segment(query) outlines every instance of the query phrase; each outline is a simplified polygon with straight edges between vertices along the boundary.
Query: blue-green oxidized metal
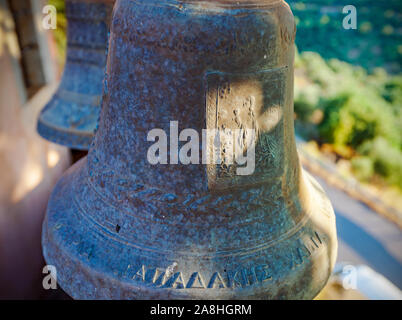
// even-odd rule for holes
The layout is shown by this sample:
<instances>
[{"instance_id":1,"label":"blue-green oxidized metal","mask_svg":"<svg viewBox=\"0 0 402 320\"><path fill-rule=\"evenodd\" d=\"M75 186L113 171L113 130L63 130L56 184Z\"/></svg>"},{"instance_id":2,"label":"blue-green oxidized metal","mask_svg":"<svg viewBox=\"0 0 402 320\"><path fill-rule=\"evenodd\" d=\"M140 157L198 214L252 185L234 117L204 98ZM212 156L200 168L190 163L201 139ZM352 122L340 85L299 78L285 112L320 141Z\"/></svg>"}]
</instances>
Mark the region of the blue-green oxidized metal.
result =
<instances>
[{"instance_id":1,"label":"blue-green oxidized metal","mask_svg":"<svg viewBox=\"0 0 402 320\"><path fill-rule=\"evenodd\" d=\"M280 0L219 0L178 1L172 0L117 0L114 12L107 66L107 78L99 127L88 156L70 168L56 186L50 199L43 229L43 249L47 262L57 267L59 285L74 298L129 299L311 299L324 287L335 263L337 245L334 214L330 202L317 182L301 168L295 146L293 122L293 73L295 26L293 16L287 4ZM151 143L146 140L150 129L159 128L169 132L170 121L178 121L180 129L191 128L201 135L202 129L236 129L250 127L256 129L255 170L251 175L237 175L228 167L210 164L150 164L146 156ZM221 155L228 151L221 147Z\"/></svg>"},{"instance_id":2,"label":"blue-green oxidized metal","mask_svg":"<svg viewBox=\"0 0 402 320\"><path fill-rule=\"evenodd\" d=\"M67 45L67 54L64 72L58 89L52 98L44 108L39 117L37 127L39 134L47 140L79 150L88 150L94 135L94 131L97 125L100 111L100 104L106 59L109 28L114 0L65 0L66 14L68 24Z\"/></svg>"}]
</instances>

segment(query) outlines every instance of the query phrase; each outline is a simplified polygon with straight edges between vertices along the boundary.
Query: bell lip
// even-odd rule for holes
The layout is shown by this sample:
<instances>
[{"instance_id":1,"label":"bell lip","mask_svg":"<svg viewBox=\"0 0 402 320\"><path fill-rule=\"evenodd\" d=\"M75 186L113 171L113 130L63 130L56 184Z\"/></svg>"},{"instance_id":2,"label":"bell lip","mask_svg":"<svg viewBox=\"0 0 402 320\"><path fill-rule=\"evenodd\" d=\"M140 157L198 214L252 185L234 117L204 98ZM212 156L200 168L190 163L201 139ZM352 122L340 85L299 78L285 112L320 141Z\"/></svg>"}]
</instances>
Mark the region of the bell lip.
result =
<instances>
[{"instance_id":1,"label":"bell lip","mask_svg":"<svg viewBox=\"0 0 402 320\"><path fill-rule=\"evenodd\" d=\"M109 269L105 270L105 265L90 265L89 260L81 259L82 253L77 250L72 250L65 241L51 241L56 238L61 239L57 234L59 226L53 222L49 224L49 218L57 212L52 210L51 200L59 191L59 185L65 179L70 180L64 185L71 190L72 177L80 171L81 167L86 165L86 156L67 170L54 189L51 196L42 228L42 240L43 254L47 263L56 266L58 270L63 270L69 274L80 274L78 281L73 281L65 279L59 282L60 286L74 299L108 299L112 298L151 299L266 299L261 294L253 296L253 287L238 291L231 288L220 289L219 295L209 295L206 291L196 294L173 289L166 289L151 287L127 281L127 279L120 279ZM324 279L320 279L318 285L306 295L298 298L303 299L313 299L325 286L334 267L337 253L337 237L327 237L325 244L326 248L325 253L329 250L328 269ZM68 197L61 197L65 210L62 214L67 216L77 215L73 212L80 209ZM69 224L69 228L79 229L78 224L89 233L94 231L84 222L78 219L76 224ZM330 217L330 234L336 235L335 217L333 212L332 205L328 202L332 211L332 217ZM293 239L299 234L307 232L311 225L304 224L296 234L292 234L287 240ZM85 282L95 288L94 292L77 290L78 284L82 286ZM98 293L94 284L104 284L106 288L100 288L105 290L106 294ZM309 183L312 178L319 187L319 184L308 174L302 177L303 183ZM110 238L102 240L107 244L114 243L114 239ZM307 214L309 215L321 214L320 209ZM80 276L86 275L84 279ZM290 299L295 297L284 297Z\"/></svg>"},{"instance_id":2,"label":"bell lip","mask_svg":"<svg viewBox=\"0 0 402 320\"><path fill-rule=\"evenodd\" d=\"M37 124L37 131L40 136L45 139L54 143L62 145L70 148L84 151L88 151L94 137L94 132L75 130L77 129L70 129L62 127L58 127L51 124L47 122L42 119L42 112L38 119Z\"/></svg>"}]
</instances>

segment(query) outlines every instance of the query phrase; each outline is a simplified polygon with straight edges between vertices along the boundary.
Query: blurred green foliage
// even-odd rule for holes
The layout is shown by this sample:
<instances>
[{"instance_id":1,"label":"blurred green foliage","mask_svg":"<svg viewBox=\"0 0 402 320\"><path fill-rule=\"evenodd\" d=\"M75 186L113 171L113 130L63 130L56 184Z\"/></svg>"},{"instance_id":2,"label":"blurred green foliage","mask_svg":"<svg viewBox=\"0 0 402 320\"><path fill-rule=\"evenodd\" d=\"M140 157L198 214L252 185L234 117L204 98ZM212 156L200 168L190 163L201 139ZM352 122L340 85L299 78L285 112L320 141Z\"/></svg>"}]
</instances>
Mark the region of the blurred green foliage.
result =
<instances>
[{"instance_id":1,"label":"blurred green foliage","mask_svg":"<svg viewBox=\"0 0 402 320\"><path fill-rule=\"evenodd\" d=\"M297 74L302 78L304 85L296 85L301 81L296 81L295 98L295 111L297 118L299 133L307 139L312 139L322 143L330 144L339 155L345 158L352 159L352 167L358 177L364 180L369 180L376 175L381 176L386 182L399 186L402 190L402 75L389 75L382 69L376 68L372 74L367 73L364 69L335 59L325 60L317 53L305 52L296 56ZM318 112L322 115L318 121L313 117Z\"/></svg>"},{"instance_id":2,"label":"blurred green foliage","mask_svg":"<svg viewBox=\"0 0 402 320\"><path fill-rule=\"evenodd\" d=\"M301 52L308 51L318 52L326 59L334 58L354 64L362 66L370 71L379 66L385 68L389 73L400 73L402 54L402 0L377 1L369 0L356 0L352 1L346 0L309 0L305 1L295 0L287 0L294 14L297 26L296 44ZM346 15L342 13L342 8L347 5L355 5L357 14L357 30L344 29L342 25L343 20Z\"/></svg>"},{"instance_id":3,"label":"blurred green foliage","mask_svg":"<svg viewBox=\"0 0 402 320\"><path fill-rule=\"evenodd\" d=\"M361 157L356 157L351 160L352 167L354 171L357 178L363 181L369 181L373 176L375 172L374 170L374 166L372 158L364 156L359 156Z\"/></svg>"},{"instance_id":4,"label":"blurred green foliage","mask_svg":"<svg viewBox=\"0 0 402 320\"><path fill-rule=\"evenodd\" d=\"M57 46L58 52L58 58L60 65L63 65L64 63L66 48L67 21L65 15L65 5L64 0L49 0L48 3L55 6L57 11L57 27L53 34Z\"/></svg>"},{"instance_id":5,"label":"blurred green foliage","mask_svg":"<svg viewBox=\"0 0 402 320\"><path fill-rule=\"evenodd\" d=\"M345 30L342 26L342 21L346 15L342 13L342 7L351 4L349 0L311 0L305 1L287 0L293 11L297 25L297 30L296 44L301 52L308 51L317 52L326 59L334 58L354 64L362 66L370 71L380 66L392 73L400 73L402 54L402 0L379 1L367 0L355 0L352 4L357 8L357 30ZM57 42L61 58L64 58L66 42L66 23L64 5L64 0L49 0L49 3L56 6L58 14L58 27L54 34Z\"/></svg>"}]
</instances>

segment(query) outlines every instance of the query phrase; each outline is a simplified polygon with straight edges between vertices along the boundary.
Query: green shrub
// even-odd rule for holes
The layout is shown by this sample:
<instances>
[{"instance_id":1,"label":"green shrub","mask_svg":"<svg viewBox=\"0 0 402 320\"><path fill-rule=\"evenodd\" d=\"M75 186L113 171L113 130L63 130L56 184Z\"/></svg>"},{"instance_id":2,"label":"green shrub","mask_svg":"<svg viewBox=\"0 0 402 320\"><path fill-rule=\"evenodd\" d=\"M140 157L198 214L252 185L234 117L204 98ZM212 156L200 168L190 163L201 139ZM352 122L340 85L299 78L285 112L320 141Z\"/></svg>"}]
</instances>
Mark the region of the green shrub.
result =
<instances>
[{"instance_id":1,"label":"green shrub","mask_svg":"<svg viewBox=\"0 0 402 320\"><path fill-rule=\"evenodd\" d=\"M335 97L329 98L321 98L319 103L319 107L323 112L323 120L318 127L321 139L327 143L335 143L335 132L340 124L341 120L341 115L340 113L343 107L349 99L351 97L347 94L342 94Z\"/></svg>"},{"instance_id":2,"label":"green shrub","mask_svg":"<svg viewBox=\"0 0 402 320\"><path fill-rule=\"evenodd\" d=\"M347 102L344 108L343 108L341 116L342 120L335 133L337 137L337 143L349 145L353 148L358 148L361 144L378 136L382 136L386 138L392 143L397 145L399 137L396 135L397 129L391 111L390 107L375 95L371 94L370 90L363 90L361 91L356 91Z\"/></svg>"},{"instance_id":3,"label":"green shrub","mask_svg":"<svg viewBox=\"0 0 402 320\"><path fill-rule=\"evenodd\" d=\"M397 76L389 78L383 83L382 91L381 93L384 99L394 106L396 107L397 111L401 112L402 106L402 76Z\"/></svg>"},{"instance_id":4,"label":"green shrub","mask_svg":"<svg viewBox=\"0 0 402 320\"><path fill-rule=\"evenodd\" d=\"M401 137L397 122L390 105L374 94L366 89L356 89L354 93L343 93L331 98L321 98L319 106L323 111L324 116L322 121L319 125L319 132L324 142L331 143L338 147L343 146L348 146L355 149L367 141L373 140L376 136L381 136L387 139L393 146L398 147L401 143Z\"/></svg>"},{"instance_id":5,"label":"green shrub","mask_svg":"<svg viewBox=\"0 0 402 320\"><path fill-rule=\"evenodd\" d=\"M370 180L374 174L374 165L373 161L370 157L364 156L360 157L356 157L351 160L352 169L354 173L359 180L366 181Z\"/></svg>"},{"instance_id":6,"label":"green shrub","mask_svg":"<svg viewBox=\"0 0 402 320\"><path fill-rule=\"evenodd\" d=\"M385 138L381 137L376 137L373 141L369 141L362 145L359 149L360 152L371 159L372 159L374 166L375 172L384 177L390 184L394 184L401 188L402 188L402 152L400 149L396 148L389 143Z\"/></svg>"},{"instance_id":7,"label":"green shrub","mask_svg":"<svg viewBox=\"0 0 402 320\"><path fill-rule=\"evenodd\" d=\"M323 58L319 54L315 52L304 52L301 56L301 60L304 65L309 78L315 83L319 85L324 89L329 86L331 81L334 77L334 73Z\"/></svg>"}]
</instances>

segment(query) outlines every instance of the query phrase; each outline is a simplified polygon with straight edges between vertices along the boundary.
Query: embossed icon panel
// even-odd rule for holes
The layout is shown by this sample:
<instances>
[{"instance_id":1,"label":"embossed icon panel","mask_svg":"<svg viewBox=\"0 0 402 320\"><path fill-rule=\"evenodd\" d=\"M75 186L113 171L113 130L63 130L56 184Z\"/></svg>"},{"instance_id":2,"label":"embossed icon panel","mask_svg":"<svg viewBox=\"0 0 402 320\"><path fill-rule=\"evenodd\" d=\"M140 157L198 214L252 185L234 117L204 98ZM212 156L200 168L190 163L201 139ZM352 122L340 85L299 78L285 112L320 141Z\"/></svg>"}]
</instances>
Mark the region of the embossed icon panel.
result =
<instances>
[{"instance_id":1,"label":"embossed icon panel","mask_svg":"<svg viewBox=\"0 0 402 320\"><path fill-rule=\"evenodd\" d=\"M283 116L285 76L288 67L276 68L278 69L263 70L258 72L237 74L233 73L211 72L206 75L206 115L207 129L215 129L221 134L226 131L229 137L221 139L217 153L222 163L208 165L209 186L216 188L220 188L245 184L257 184L283 175L283 169L284 145L279 142L284 140ZM239 166L237 159L251 151L255 153L255 170L249 175L240 175L235 171ZM213 144L212 137L208 141L209 148ZM234 161L224 161L233 156ZM230 133L242 133L240 137ZM234 152L228 156L229 152Z\"/></svg>"}]
</instances>

